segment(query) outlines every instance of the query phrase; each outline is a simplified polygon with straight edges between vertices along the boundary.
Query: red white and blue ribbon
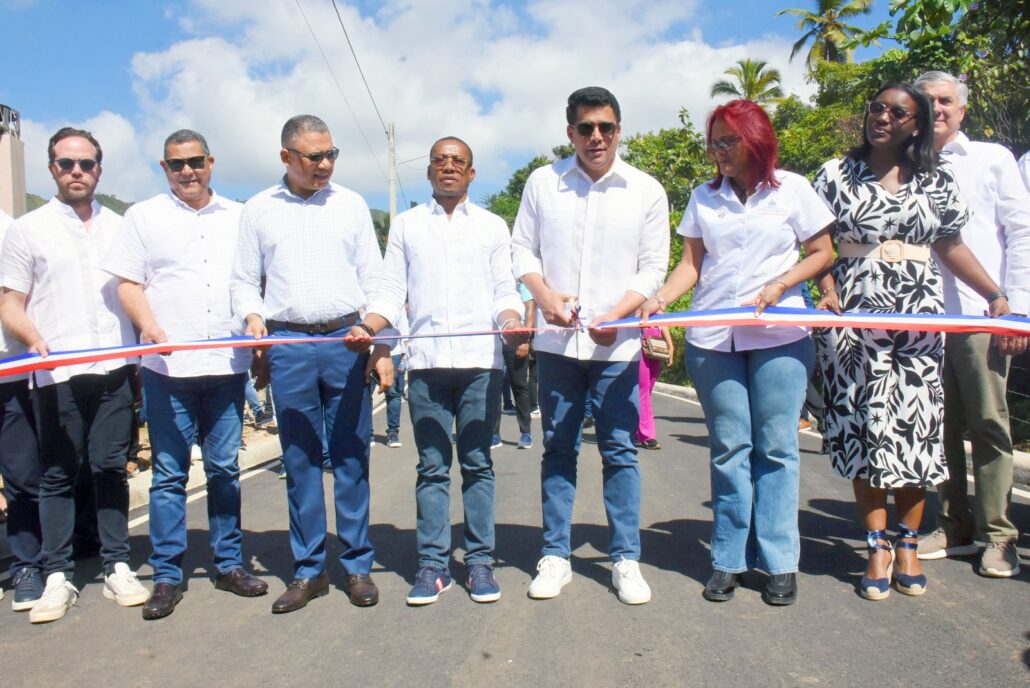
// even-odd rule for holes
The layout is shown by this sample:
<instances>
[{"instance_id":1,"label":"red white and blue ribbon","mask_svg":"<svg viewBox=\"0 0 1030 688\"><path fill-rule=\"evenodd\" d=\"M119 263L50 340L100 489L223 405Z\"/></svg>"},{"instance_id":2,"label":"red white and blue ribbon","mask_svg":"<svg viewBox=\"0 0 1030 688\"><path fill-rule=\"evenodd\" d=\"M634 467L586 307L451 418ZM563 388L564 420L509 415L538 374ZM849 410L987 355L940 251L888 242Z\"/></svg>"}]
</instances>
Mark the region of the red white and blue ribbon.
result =
<instances>
[{"instance_id":1,"label":"red white and blue ribbon","mask_svg":"<svg viewBox=\"0 0 1030 688\"><path fill-rule=\"evenodd\" d=\"M872 313L845 313L841 315L821 310L778 307L770 307L756 317L753 307L733 308L651 315L647 324L641 324L637 317L602 323L605 328L629 329L650 326L692 327L727 326L792 326L970 333L979 332L1012 336L1030 336L1030 318L1016 316L990 317L957 315ZM135 357L150 354L163 354L182 351L243 347L260 347L295 344L342 343L342 337L299 337L274 335L258 340L244 336L185 342L173 342L54 352L43 358L36 354L25 354L0 360L0 379L7 376L72 365ZM414 335L407 335L405 339L498 335L500 330L478 330ZM395 340L396 336L376 336L373 341ZM569 328L537 328L536 333Z\"/></svg>"}]
</instances>

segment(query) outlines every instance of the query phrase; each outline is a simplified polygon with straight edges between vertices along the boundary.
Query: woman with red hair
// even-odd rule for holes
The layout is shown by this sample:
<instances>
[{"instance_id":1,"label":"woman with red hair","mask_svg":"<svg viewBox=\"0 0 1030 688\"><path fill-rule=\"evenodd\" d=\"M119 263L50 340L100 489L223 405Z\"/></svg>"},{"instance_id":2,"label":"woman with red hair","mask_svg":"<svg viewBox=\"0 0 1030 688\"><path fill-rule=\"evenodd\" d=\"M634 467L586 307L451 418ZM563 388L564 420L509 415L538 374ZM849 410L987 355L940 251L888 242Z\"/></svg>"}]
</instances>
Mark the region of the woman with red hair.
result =
<instances>
[{"instance_id":1,"label":"woman with red hair","mask_svg":"<svg viewBox=\"0 0 1030 688\"><path fill-rule=\"evenodd\" d=\"M796 600L800 539L798 528L799 457L797 422L814 362L814 345L807 329L800 327L701 327L686 330L685 363L704 409L710 444L713 523L711 550L714 571L702 595L712 602L732 599L741 573L758 567L772 576L761 597L771 605L788 605ZM753 305L757 313L780 302L787 306L803 307L800 285L828 269L833 259L829 230L834 218L804 177L777 168L777 141L767 114L752 101L736 100L715 108L706 125L708 148L719 169L714 180L695 188L678 231L684 238L683 257L664 285L640 307L644 320L695 286L692 311ZM805 248L806 258L798 263L800 246Z\"/></svg>"}]
</instances>

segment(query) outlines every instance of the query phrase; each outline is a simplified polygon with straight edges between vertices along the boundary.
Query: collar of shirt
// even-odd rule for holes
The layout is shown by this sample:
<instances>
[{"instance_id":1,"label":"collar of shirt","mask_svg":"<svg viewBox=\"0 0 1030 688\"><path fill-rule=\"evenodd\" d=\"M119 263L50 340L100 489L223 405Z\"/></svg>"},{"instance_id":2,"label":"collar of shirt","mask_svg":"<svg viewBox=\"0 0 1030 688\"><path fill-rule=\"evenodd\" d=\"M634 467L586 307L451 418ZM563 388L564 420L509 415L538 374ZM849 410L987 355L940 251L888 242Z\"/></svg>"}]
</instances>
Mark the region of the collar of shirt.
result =
<instances>
[{"instance_id":1,"label":"collar of shirt","mask_svg":"<svg viewBox=\"0 0 1030 688\"><path fill-rule=\"evenodd\" d=\"M581 179L589 184L602 184L616 177L621 181L627 182L627 165L617 153L612 165L607 172L596 181L593 180L580 164L578 156L575 154L561 161L556 165L560 183L567 182L567 178L574 173L579 175Z\"/></svg>"},{"instance_id":2,"label":"collar of shirt","mask_svg":"<svg viewBox=\"0 0 1030 688\"><path fill-rule=\"evenodd\" d=\"M437 201L433 196L428 203L431 214L436 215L446 215L446 211ZM470 215L469 199L467 197L455 207L454 212L459 212L466 216Z\"/></svg>"},{"instance_id":3,"label":"collar of shirt","mask_svg":"<svg viewBox=\"0 0 1030 688\"><path fill-rule=\"evenodd\" d=\"M316 190L312 195L305 198L296 194L289 188L285 174L273 195L285 197L287 199L302 203L309 203L319 199L323 196L327 196L332 195L335 191L333 183L331 182L321 189Z\"/></svg>"},{"instance_id":4,"label":"collar of shirt","mask_svg":"<svg viewBox=\"0 0 1030 688\"><path fill-rule=\"evenodd\" d=\"M74 209L69 205L60 200L56 195L48 202L52 209L64 216L76 222L82 222ZM95 198L91 200L91 220L97 217L102 207Z\"/></svg>"},{"instance_id":5,"label":"collar of shirt","mask_svg":"<svg viewBox=\"0 0 1030 688\"><path fill-rule=\"evenodd\" d=\"M176 206L181 209L188 212L199 214L207 213L225 209L223 199L212 189L209 190L209 202L200 209L196 209L186 203L181 199L169 188L167 195Z\"/></svg>"},{"instance_id":6,"label":"collar of shirt","mask_svg":"<svg viewBox=\"0 0 1030 688\"><path fill-rule=\"evenodd\" d=\"M969 154L969 145L970 141L966 135L963 132L959 131L955 139L945 144L942 150L942 153L952 153L965 156Z\"/></svg>"}]
</instances>

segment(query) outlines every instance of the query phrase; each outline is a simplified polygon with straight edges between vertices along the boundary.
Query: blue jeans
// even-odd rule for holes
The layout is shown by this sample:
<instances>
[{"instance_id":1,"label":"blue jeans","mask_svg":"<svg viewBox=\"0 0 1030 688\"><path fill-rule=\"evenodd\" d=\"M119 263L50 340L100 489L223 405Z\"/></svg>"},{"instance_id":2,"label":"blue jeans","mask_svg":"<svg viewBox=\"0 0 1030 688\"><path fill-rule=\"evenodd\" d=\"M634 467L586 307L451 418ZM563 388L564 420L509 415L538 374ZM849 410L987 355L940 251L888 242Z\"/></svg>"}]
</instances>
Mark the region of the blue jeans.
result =
<instances>
[{"instance_id":1,"label":"blue jeans","mask_svg":"<svg viewBox=\"0 0 1030 688\"><path fill-rule=\"evenodd\" d=\"M419 567L448 568L451 544L450 531L450 470L453 458L451 430L456 420L458 458L462 476L462 495L464 511L465 565L493 564L495 537L494 506L494 474L490 451L491 438L500 403L500 389L503 377L500 370L437 368L411 371L409 381L409 411L419 458L416 490Z\"/></svg>"},{"instance_id":2,"label":"blue jeans","mask_svg":"<svg viewBox=\"0 0 1030 688\"><path fill-rule=\"evenodd\" d=\"M387 434L399 432L401 416L401 408L405 385L405 372L399 370L404 355L395 353L392 357L395 372L394 383L391 387L386 390L385 395L387 407Z\"/></svg>"},{"instance_id":3,"label":"blue jeans","mask_svg":"<svg viewBox=\"0 0 1030 688\"><path fill-rule=\"evenodd\" d=\"M369 443L371 435L371 388L364 382L364 371L369 355L352 353L338 343L275 345L269 349L269 363L287 482L291 546L295 561L295 578L313 578L325 570L326 513L322 466L324 436L328 430L328 450L333 471L336 531L342 545L340 561L347 574L369 573L375 553L368 537L369 507ZM278 328L270 336L306 337L310 335ZM343 337L349 327L325 335Z\"/></svg>"},{"instance_id":4,"label":"blue jeans","mask_svg":"<svg viewBox=\"0 0 1030 688\"><path fill-rule=\"evenodd\" d=\"M179 585L182 580L182 561L187 545L186 507L186 488L190 465L191 446L196 442L202 446L206 480L209 537L214 556L214 564L220 575L242 565L241 503L238 458L242 429L242 419L246 373L176 378L143 368L142 378L147 394L149 430L153 451L153 476L150 491L150 535L153 551L149 561L154 570L154 581Z\"/></svg>"},{"instance_id":5,"label":"blue jeans","mask_svg":"<svg viewBox=\"0 0 1030 688\"><path fill-rule=\"evenodd\" d=\"M571 527L576 488L577 463L586 403L591 403L597 430L597 440L603 466L603 494L610 530L609 555L613 561L640 559L639 513L640 509L640 474L633 438L639 422L638 361L621 362L583 361L559 355L540 352L536 356L539 369L539 392L544 448L541 471L542 504L544 533L542 554L568 558L571 553Z\"/></svg>"},{"instance_id":6,"label":"blue jeans","mask_svg":"<svg viewBox=\"0 0 1030 688\"><path fill-rule=\"evenodd\" d=\"M800 549L798 526L799 471L798 422L815 356L812 338L806 337L795 342L770 348L731 352L702 349L685 342L685 363L705 412L711 455L711 490L714 515L711 548L713 569L737 574L759 566L770 574L797 572Z\"/></svg>"}]
</instances>

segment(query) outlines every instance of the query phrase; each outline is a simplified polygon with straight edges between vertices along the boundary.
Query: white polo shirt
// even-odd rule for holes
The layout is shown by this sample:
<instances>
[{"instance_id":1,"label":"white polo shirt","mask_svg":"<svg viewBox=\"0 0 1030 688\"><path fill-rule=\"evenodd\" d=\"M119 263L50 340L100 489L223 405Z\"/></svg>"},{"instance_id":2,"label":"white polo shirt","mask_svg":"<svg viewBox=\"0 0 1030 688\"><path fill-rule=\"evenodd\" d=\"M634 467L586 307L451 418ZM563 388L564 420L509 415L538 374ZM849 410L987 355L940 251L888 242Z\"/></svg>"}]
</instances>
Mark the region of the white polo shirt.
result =
<instances>
[{"instance_id":1,"label":"white polo shirt","mask_svg":"<svg viewBox=\"0 0 1030 688\"><path fill-rule=\"evenodd\" d=\"M117 296L118 280L101 268L101 263L118 233L122 217L93 200L90 228L86 228L72 208L55 197L42 207L19 218L7 232L0 261L4 287L27 294L26 313L52 351L82 350L135 344L135 335L130 319L121 306ZM103 374L139 360L133 357L36 371L33 376L36 386L43 386L64 382L79 374Z\"/></svg>"},{"instance_id":2,"label":"white polo shirt","mask_svg":"<svg viewBox=\"0 0 1030 688\"><path fill-rule=\"evenodd\" d=\"M232 319L229 291L229 282L239 229L242 205L212 193L209 204L196 211L169 192L134 205L125 214L120 233L101 266L112 274L144 285L144 293L156 320L170 341L191 341L226 337L242 331L242 325ZM197 351L179 351L166 356L148 355L142 358L142 366L161 374L176 377L234 374L247 371L252 353L243 347Z\"/></svg>"},{"instance_id":3,"label":"white polo shirt","mask_svg":"<svg viewBox=\"0 0 1030 688\"><path fill-rule=\"evenodd\" d=\"M541 274L549 289L578 297L581 321L586 324L613 308L628 290L649 298L663 284L668 267L669 243L669 213L667 195L656 179L617 158L608 172L595 182L578 165L576 155L533 171L527 180L511 238L514 275L519 279L530 273ZM534 349L582 360L629 361L640 357L639 332L621 328L612 346L598 346L585 331L542 331L534 340Z\"/></svg>"},{"instance_id":4,"label":"white polo shirt","mask_svg":"<svg viewBox=\"0 0 1030 688\"><path fill-rule=\"evenodd\" d=\"M410 333L414 335L494 329L499 324L499 314L506 309L522 314L522 304L512 275L509 233L504 220L467 200L456 207L450 219L434 198L426 203L399 214L392 223L378 293L367 308L393 323L398 321L407 296ZM500 339L495 336L416 338L408 341L408 370L432 368L502 368L503 360Z\"/></svg>"},{"instance_id":5,"label":"white polo shirt","mask_svg":"<svg viewBox=\"0 0 1030 688\"><path fill-rule=\"evenodd\" d=\"M15 337L0 325L0 359L21 355L25 353L26 347ZM0 209L0 247L9 228L15 220ZM26 379L29 375L25 373L0 378L0 384ZM0 265L0 284L2 284L2 265Z\"/></svg>"},{"instance_id":6,"label":"white polo shirt","mask_svg":"<svg viewBox=\"0 0 1030 688\"><path fill-rule=\"evenodd\" d=\"M700 276L691 301L691 311L737 307L757 296L767 282L778 278L798 263L800 242L808 240L833 222L835 218L804 177L779 169L775 173L780 187L763 186L742 205L726 177L717 190L705 183L694 189L678 231L684 238L701 238L705 248ZM808 335L807 327L744 326L740 327L699 327L685 329L686 340L700 348L719 351L763 349L796 341ZM805 308L799 284L787 291L777 306Z\"/></svg>"},{"instance_id":7,"label":"white polo shirt","mask_svg":"<svg viewBox=\"0 0 1030 688\"><path fill-rule=\"evenodd\" d=\"M971 141L960 131L955 140L945 145L942 152L942 161L948 164L958 185L962 198L971 210L970 218L961 230L962 239L993 279L1008 293L1010 310L1014 313L1028 314L1030 307L1030 194L1022 180L1015 158L1009 150L999 144ZM983 315L989 307L984 299L969 286L956 278L945 265L938 261L942 275L945 309L950 314Z\"/></svg>"},{"instance_id":8,"label":"white polo shirt","mask_svg":"<svg viewBox=\"0 0 1030 688\"><path fill-rule=\"evenodd\" d=\"M1020 171L1025 185L1030 191L1030 151L1027 151L1018 161Z\"/></svg>"}]
</instances>

